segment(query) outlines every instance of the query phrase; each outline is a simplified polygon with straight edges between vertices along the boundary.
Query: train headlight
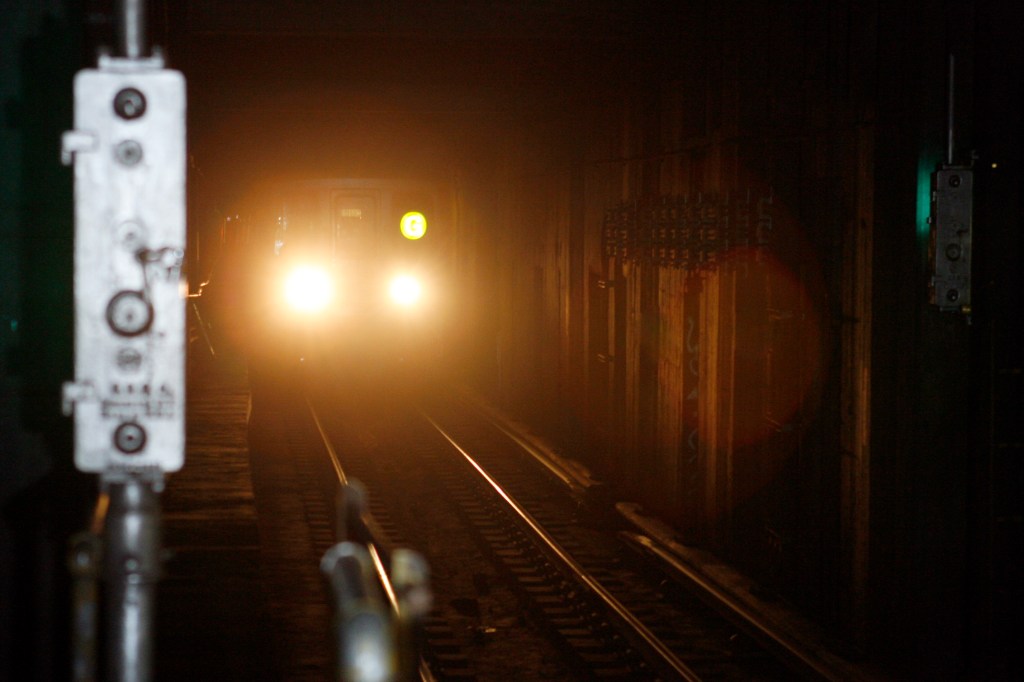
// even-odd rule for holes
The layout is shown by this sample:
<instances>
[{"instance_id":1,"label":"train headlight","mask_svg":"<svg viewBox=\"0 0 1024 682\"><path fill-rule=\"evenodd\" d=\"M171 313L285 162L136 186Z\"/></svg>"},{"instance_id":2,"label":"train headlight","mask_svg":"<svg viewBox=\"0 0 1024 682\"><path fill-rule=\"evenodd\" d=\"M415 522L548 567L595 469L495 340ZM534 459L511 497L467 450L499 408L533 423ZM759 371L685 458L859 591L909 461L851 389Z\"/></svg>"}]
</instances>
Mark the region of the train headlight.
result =
<instances>
[{"instance_id":1,"label":"train headlight","mask_svg":"<svg viewBox=\"0 0 1024 682\"><path fill-rule=\"evenodd\" d=\"M408 308L414 306L421 300L423 293L422 285L419 280L414 277L407 275L401 275L393 278L390 283L389 288L389 295L392 301L399 306Z\"/></svg>"},{"instance_id":2,"label":"train headlight","mask_svg":"<svg viewBox=\"0 0 1024 682\"><path fill-rule=\"evenodd\" d=\"M284 284L284 291L285 299L291 308L302 313L313 314L321 312L328 306L333 298L334 288L332 279L328 271L321 267L305 265L296 267L288 275Z\"/></svg>"}]
</instances>

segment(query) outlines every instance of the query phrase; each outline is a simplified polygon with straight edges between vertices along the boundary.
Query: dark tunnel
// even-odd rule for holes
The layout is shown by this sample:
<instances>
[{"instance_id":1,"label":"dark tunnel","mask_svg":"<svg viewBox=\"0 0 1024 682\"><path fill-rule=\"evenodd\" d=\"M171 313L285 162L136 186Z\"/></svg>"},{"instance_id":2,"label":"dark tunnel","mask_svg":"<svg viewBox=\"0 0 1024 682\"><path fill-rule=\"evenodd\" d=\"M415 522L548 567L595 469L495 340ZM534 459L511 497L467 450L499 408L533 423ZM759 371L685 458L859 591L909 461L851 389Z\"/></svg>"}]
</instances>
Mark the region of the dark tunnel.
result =
<instances>
[{"instance_id":1,"label":"dark tunnel","mask_svg":"<svg viewBox=\"0 0 1024 682\"><path fill-rule=\"evenodd\" d=\"M430 363L559 443L625 499L666 521L684 544L714 553L824 629L844 652L881 670L883 679L1012 679L1022 671L1012 634L1022 614L1020 563L1024 400L1021 283L1022 56L1017 7L1007 0L953 3L564 1L536 2L251 2L151 0L148 36L187 81L187 285L203 292L221 343L257 358L281 351L281 321L263 314L270 262L281 252L358 249L352 221L372 212L390 221L428 205L424 240L380 243L444 284L430 324ZM114 42L116 3L100 0L12 1L2 7L0 185L0 421L0 679L68 678L66 538L84 525L96 481L75 470L70 421L60 413L61 384L73 377L73 174L59 165L60 133L72 128L72 77ZM944 164L973 173L972 263L965 289L934 293L936 260L952 252L935 242L933 173ZM302 231L330 214L336 222L329 246ZM386 333L360 341L380 353L396 353ZM364 284L380 274L369 260L353 270Z\"/></svg>"}]
</instances>

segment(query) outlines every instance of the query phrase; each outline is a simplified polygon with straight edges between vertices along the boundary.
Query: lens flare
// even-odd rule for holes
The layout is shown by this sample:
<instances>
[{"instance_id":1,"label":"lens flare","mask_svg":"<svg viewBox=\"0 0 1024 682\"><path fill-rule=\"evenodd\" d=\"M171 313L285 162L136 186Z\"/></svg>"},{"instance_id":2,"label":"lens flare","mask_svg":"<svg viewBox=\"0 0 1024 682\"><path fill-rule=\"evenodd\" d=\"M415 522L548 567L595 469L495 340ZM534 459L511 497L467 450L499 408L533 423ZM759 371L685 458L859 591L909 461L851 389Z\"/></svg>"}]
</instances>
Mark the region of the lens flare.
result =
<instances>
[{"instance_id":1,"label":"lens flare","mask_svg":"<svg viewBox=\"0 0 1024 682\"><path fill-rule=\"evenodd\" d=\"M389 288L389 293L393 302L402 307L410 307L419 302L422 296L422 287L419 281L414 277L407 275L402 275L394 278L391 282Z\"/></svg>"},{"instance_id":2,"label":"lens flare","mask_svg":"<svg viewBox=\"0 0 1024 682\"><path fill-rule=\"evenodd\" d=\"M321 312L326 308L333 298L333 284L330 274L322 268L315 266L298 266L290 273L285 282L285 298L290 307L297 311L308 314L313 314Z\"/></svg>"}]
</instances>

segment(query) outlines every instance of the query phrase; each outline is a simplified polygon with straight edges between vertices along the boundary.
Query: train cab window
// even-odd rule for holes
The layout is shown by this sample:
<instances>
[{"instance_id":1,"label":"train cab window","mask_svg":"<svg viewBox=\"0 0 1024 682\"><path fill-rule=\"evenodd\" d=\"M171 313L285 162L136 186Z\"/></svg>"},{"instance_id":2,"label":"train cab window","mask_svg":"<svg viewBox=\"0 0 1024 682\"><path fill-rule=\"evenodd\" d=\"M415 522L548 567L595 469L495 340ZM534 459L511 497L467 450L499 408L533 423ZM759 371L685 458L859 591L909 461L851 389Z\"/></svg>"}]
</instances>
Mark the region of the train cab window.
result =
<instances>
[{"instance_id":1,"label":"train cab window","mask_svg":"<svg viewBox=\"0 0 1024 682\"><path fill-rule=\"evenodd\" d=\"M333 218L335 242L335 254L339 257L353 256L360 257L364 256L373 250L377 208L377 201L373 195L365 193L351 193L345 192L336 194L333 199Z\"/></svg>"}]
</instances>

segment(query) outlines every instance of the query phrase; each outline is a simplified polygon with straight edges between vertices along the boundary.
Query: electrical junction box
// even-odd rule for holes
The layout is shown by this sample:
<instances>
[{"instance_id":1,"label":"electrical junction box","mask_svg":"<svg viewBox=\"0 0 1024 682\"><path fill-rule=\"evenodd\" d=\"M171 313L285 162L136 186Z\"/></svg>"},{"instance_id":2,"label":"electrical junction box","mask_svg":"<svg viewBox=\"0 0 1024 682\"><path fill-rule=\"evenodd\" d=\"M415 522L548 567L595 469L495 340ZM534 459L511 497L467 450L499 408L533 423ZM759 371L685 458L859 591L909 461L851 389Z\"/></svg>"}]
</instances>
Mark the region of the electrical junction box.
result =
<instances>
[{"instance_id":1,"label":"electrical junction box","mask_svg":"<svg viewBox=\"0 0 1024 682\"><path fill-rule=\"evenodd\" d=\"M109 475L170 472L182 468L185 448L185 286L182 270L186 242L185 201L186 153L185 122L185 80L180 72L164 69L162 56L144 59L100 58L98 68L79 71L74 80L74 129L63 134L62 159L74 167L75 223L74 270L75 332L75 378L64 386L64 410L75 419L75 464L79 470Z\"/></svg>"}]
</instances>

